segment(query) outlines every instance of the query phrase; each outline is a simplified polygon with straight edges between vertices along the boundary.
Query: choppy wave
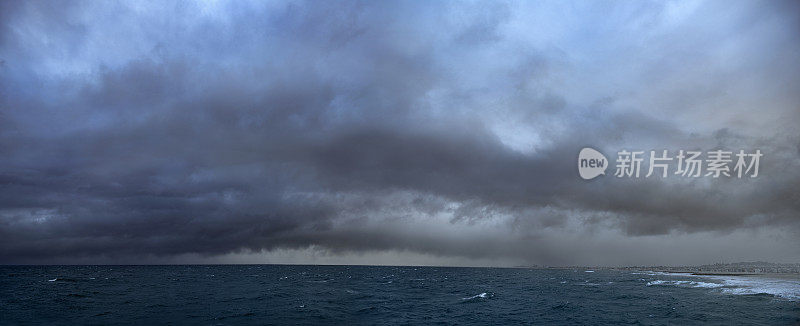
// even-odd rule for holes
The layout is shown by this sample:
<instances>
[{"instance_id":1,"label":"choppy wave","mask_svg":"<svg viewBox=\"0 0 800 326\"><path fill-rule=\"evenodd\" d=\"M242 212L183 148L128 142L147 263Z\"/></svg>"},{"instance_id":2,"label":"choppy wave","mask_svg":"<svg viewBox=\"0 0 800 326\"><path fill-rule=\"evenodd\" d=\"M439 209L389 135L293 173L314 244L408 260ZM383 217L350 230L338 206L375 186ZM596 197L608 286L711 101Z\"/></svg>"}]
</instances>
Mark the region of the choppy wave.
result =
<instances>
[{"instance_id":1,"label":"choppy wave","mask_svg":"<svg viewBox=\"0 0 800 326\"><path fill-rule=\"evenodd\" d=\"M462 298L462 300L467 301L485 298L489 298L493 296L494 295L486 292L484 292L473 296L467 297Z\"/></svg>"},{"instance_id":2,"label":"choppy wave","mask_svg":"<svg viewBox=\"0 0 800 326\"><path fill-rule=\"evenodd\" d=\"M800 300L800 280L788 280L761 278L738 277L723 278L724 283L729 286L723 289L724 293L741 295L768 294L779 297L794 300Z\"/></svg>"},{"instance_id":3,"label":"choppy wave","mask_svg":"<svg viewBox=\"0 0 800 326\"><path fill-rule=\"evenodd\" d=\"M707 282L691 281L685 281L663 280L655 280L647 283L647 286L677 286L681 287L702 288L716 288L725 286L724 284Z\"/></svg>"},{"instance_id":4,"label":"choppy wave","mask_svg":"<svg viewBox=\"0 0 800 326\"><path fill-rule=\"evenodd\" d=\"M750 295L765 294L792 300L800 300L800 280L788 280L752 277L732 277L710 276L702 276L715 282L711 282L680 280L656 280L648 282L646 286L673 286L691 288L706 288L719 289L722 293L736 295Z\"/></svg>"},{"instance_id":5,"label":"choppy wave","mask_svg":"<svg viewBox=\"0 0 800 326\"><path fill-rule=\"evenodd\" d=\"M105 266L0 266L0 292L10 295L0 295L0 324L50 325L55 318L89 324L258 324L268 320L275 324L318 324L324 319L329 324L346 324L353 321L353 316L366 316L367 320L385 324L518 324L532 321L544 325L585 324L590 325L617 325L624 322L660 325L716 323L722 325L773 325L796 324L800 306L800 277L771 275L743 276L671 274L651 276L622 271L595 269L595 273L583 273L589 268L524 270L520 269L360 266L263 265L245 266L235 265L193 266L114 266L113 271ZM43 312L33 316L30 309Z\"/></svg>"}]
</instances>

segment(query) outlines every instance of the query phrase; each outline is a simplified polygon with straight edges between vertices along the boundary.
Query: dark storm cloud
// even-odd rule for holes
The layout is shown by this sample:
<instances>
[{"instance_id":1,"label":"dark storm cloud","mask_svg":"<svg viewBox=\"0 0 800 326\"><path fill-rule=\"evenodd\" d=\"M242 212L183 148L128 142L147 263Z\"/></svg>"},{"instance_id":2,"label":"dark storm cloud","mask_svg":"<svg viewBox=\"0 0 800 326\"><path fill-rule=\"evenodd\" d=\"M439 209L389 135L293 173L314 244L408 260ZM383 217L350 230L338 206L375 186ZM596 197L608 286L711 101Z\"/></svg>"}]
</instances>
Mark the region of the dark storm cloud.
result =
<instances>
[{"instance_id":1,"label":"dark storm cloud","mask_svg":"<svg viewBox=\"0 0 800 326\"><path fill-rule=\"evenodd\" d=\"M720 2L692 8L661 6L579 8L572 12L552 3L536 9L515 3L480 3L474 4L394 2L367 3L189 4L49 3L4 2L0 38L0 258L0 262L47 262L90 257L99 261L188 254L211 256L276 249L320 247L333 253L399 251L470 258L505 257L531 262L571 262L561 257L579 250L556 239L579 220L582 231L596 234L615 229L620 242L646 235L688 234L765 228L798 228L800 168L796 75L797 57L779 54L764 62L765 54L797 49L796 35L775 32L797 26L797 18L774 4L745 15L746 3L727 8L735 18L719 18ZM765 153L759 178L744 180L618 179L608 176L589 182L578 179L573 162L583 146L597 147L611 157L620 149L760 149ZM532 23L540 11L552 13L549 23ZM549 39L560 30L564 39Z\"/></svg>"}]
</instances>

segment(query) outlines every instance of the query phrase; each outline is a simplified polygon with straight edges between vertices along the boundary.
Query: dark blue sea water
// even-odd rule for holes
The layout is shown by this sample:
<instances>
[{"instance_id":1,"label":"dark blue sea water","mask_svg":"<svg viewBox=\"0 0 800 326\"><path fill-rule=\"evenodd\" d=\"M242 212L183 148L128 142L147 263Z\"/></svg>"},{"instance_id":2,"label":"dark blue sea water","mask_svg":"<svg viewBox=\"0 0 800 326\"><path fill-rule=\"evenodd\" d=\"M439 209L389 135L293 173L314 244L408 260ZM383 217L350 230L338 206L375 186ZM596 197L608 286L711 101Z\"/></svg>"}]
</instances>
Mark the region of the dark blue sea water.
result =
<instances>
[{"instance_id":1,"label":"dark blue sea water","mask_svg":"<svg viewBox=\"0 0 800 326\"><path fill-rule=\"evenodd\" d=\"M701 277L605 270L599 271L483 268L243 265L186 266L0 266L0 323L35 325L114 324L146 325L161 324L226 325L251 324L486 324L593 325L644 324L788 325L800 323L800 286L796 280L788 280L739 277Z\"/></svg>"}]
</instances>

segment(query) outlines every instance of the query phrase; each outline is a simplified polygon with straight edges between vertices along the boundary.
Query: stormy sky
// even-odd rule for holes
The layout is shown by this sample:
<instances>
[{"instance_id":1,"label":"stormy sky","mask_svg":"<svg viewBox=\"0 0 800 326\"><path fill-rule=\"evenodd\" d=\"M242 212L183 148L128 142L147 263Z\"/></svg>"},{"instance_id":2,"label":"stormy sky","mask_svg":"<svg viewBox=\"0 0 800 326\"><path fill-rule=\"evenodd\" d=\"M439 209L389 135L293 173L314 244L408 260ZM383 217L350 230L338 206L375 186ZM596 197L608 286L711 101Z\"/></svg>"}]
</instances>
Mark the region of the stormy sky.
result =
<instances>
[{"instance_id":1,"label":"stormy sky","mask_svg":"<svg viewBox=\"0 0 800 326\"><path fill-rule=\"evenodd\" d=\"M800 262L800 5L789 1L574 1L471 2L405 1L218 2L4 1L0 3L0 263L282 263L470 265L612 265L689 264L759 260L779 262ZM614 159L619 150L762 150L758 178L615 178L612 172L588 182L577 175L576 157L588 145Z\"/></svg>"}]
</instances>

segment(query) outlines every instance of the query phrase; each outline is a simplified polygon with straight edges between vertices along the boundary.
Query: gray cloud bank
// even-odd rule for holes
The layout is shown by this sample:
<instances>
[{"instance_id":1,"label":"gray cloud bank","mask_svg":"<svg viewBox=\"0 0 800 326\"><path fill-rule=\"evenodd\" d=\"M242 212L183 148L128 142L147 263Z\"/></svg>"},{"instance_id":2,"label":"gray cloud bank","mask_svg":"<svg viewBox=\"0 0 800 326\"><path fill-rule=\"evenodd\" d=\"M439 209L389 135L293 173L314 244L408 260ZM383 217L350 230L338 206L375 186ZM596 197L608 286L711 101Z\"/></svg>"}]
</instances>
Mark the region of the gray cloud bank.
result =
<instances>
[{"instance_id":1,"label":"gray cloud bank","mask_svg":"<svg viewBox=\"0 0 800 326\"><path fill-rule=\"evenodd\" d=\"M792 2L541 3L305 2L195 4L191 3L9 2L0 4L0 263L229 261L490 264L573 264L702 263L719 259L800 261L800 44L798 7ZM619 179L608 176L587 182L577 177L575 158L583 146L598 148L611 156L621 149L660 150L760 149L764 154L758 179Z\"/></svg>"}]
</instances>

